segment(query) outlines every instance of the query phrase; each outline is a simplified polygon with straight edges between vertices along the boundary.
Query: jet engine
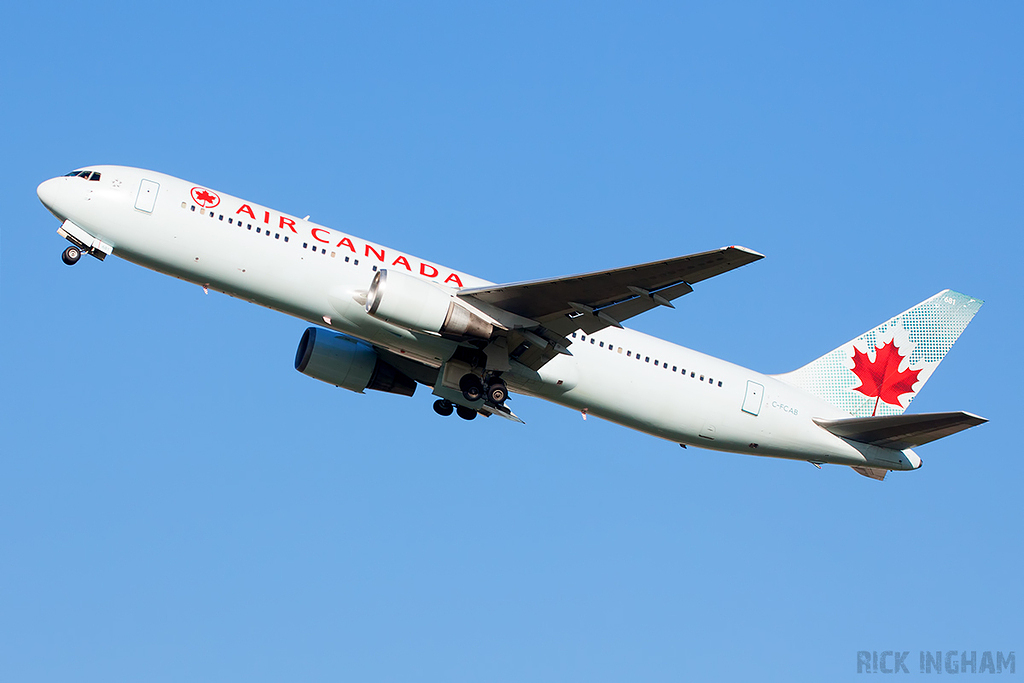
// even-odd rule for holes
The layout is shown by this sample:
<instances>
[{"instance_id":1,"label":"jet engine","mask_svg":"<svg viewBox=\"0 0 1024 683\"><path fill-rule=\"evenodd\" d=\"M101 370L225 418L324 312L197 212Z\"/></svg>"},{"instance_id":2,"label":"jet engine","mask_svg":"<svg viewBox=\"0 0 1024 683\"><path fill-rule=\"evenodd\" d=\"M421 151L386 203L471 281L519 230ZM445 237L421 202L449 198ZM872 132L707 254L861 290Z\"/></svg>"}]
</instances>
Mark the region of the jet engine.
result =
<instances>
[{"instance_id":1,"label":"jet engine","mask_svg":"<svg viewBox=\"0 0 1024 683\"><path fill-rule=\"evenodd\" d=\"M303 334L296 353L295 369L308 376L359 393L367 389L409 396L413 396L416 386L415 381L383 360L372 347L349 337L311 326Z\"/></svg>"},{"instance_id":2,"label":"jet engine","mask_svg":"<svg viewBox=\"0 0 1024 683\"><path fill-rule=\"evenodd\" d=\"M372 282L367 296L366 311L372 316L413 331L423 331L459 339L466 338L490 339L494 334L494 325L462 303L452 292L435 284L404 273L382 269L377 272Z\"/></svg>"}]
</instances>

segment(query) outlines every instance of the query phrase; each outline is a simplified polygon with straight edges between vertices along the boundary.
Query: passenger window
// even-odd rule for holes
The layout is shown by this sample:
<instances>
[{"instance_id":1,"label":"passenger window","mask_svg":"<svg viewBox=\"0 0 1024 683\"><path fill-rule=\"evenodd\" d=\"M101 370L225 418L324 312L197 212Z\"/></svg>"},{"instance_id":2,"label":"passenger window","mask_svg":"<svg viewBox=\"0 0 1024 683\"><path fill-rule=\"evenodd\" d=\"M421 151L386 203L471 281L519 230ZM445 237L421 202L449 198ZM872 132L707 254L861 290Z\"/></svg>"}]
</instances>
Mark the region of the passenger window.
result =
<instances>
[{"instance_id":1,"label":"passenger window","mask_svg":"<svg viewBox=\"0 0 1024 683\"><path fill-rule=\"evenodd\" d=\"M704 377L702 374L700 377L700 378L701 383L704 379Z\"/></svg>"},{"instance_id":2,"label":"passenger window","mask_svg":"<svg viewBox=\"0 0 1024 683\"><path fill-rule=\"evenodd\" d=\"M287 234L284 239L285 242L287 242L289 241L289 237Z\"/></svg>"},{"instance_id":3,"label":"passenger window","mask_svg":"<svg viewBox=\"0 0 1024 683\"><path fill-rule=\"evenodd\" d=\"M258 234L261 233L261 228L259 227L257 227L256 231Z\"/></svg>"},{"instance_id":4,"label":"passenger window","mask_svg":"<svg viewBox=\"0 0 1024 683\"><path fill-rule=\"evenodd\" d=\"M604 348L605 344L602 340L599 345L602 348Z\"/></svg>"},{"instance_id":5,"label":"passenger window","mask_svg":"<svg viewBox=\"0 0 1024 683\"><path fill-rule=\"evenodd\" d=\"M648 357L646 357L645 360L645 362L650 362L650 358Z\"/></svg>"},{"instance_id":6,"label":"passenger window","mask_svg":"<svg viewBox=\"0 0 1024 683\"><path fill-rule=\"evenodd\" d=\"M690 377L693 378L695 377L695 372L691 371L690 373Z\"/></svg>"},{"instance_id":7,"label":"passenger window","mask_svg":"<svg viewBox=\"0 0 1024 683\"><path fill-rule=\"evenodd\" d=\"M720 387L722 387L722 381L719 381L717 386Z\"/></svg>"},{"instance_id":8,"label":"passenger window","mask_svg":"<svg viewBox=\"0 0 1024 683\"><path fill-rule=\"evenodd\" d=\"M672 369L673 372L676 372L677 370L677 366L673 366Z\"/></svg>"},{"instance_id":9,"label":"passenger window","mask_svg":"<svg viewBox=\"0 0 1024 683\"><path fill-rule=\"evenodd\" d=\"M628 358L632 356L632 354L631 350L628 350L626 354Z\"/></svg>"}]
</instances>

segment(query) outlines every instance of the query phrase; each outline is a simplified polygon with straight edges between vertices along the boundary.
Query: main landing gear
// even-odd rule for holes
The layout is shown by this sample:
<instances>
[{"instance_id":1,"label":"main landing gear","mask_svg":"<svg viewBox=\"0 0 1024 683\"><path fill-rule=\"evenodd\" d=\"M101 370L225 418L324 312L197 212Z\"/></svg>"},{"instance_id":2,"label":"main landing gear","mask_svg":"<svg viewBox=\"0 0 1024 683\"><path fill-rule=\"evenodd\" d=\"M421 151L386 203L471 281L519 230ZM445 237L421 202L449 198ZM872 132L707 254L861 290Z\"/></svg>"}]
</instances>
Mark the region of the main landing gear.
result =
<instances>
[{"instance_id":1,"label":"main landing gear","mask_svg":"<svg viewBox=\"0 0 1024 683\"><path fill-rule=\"evenodd\" d=\"M486 382L474 373L468 373L460 379L459 386L463 396L468 402L475 402L482 399L494 406L501 407L508 398L508 389L506 383L497 375L490 376ZM478 414L476 410L459 405L454 405L450 400L440 399L433 403L434 412L442 416L449 416L454 412L467 421L474 419Z\"/></svg>"},{"instance_id":2,"label":"main landing gear","mask_svg":"<svg viewBox=\"0 0 1024 683\"><path fill-rule=\"evenodd\" d=\"M75 265L80 260L82 253L80 249L76 246L72 245L65 249L62 255L62 259L65 264L69 266Z\"/></svg>"},{"instance_id":3,"label":"main landing gear","mask_svg":"<svg viewBox=\"0 0 1024 683\"><path fill-rule=\"evenodd\" d=\"M459 405L457 406L445 399L439 399L433 403L433 408L436 413L442 416L450 416L455 411L461 419L467 420L471 420L475 419L477 415L477 411Z\"/></svg>"},{"instance_id":4,"label":"main landing gear","mask_svg":"<svg viewBox=\"0 0 1024 683\"><path fill-rule=\"evenodd\" d=\"M485 387L484 382L476 374L468 373L460 379L460 388L465 399L472 402L484 397L490 402L498 406L502 405L508 397L507 385L499 376L490 377Z\"/></svg>"}]
</instances>

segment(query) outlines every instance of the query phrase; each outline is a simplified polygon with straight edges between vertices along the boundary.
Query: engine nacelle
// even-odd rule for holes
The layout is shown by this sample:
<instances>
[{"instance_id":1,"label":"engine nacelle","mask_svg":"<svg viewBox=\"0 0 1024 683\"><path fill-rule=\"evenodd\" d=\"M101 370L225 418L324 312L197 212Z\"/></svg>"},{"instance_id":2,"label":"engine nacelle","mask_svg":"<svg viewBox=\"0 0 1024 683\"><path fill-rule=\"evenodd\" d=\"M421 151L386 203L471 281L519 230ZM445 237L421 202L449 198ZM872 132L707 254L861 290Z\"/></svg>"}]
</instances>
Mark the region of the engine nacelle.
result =
<instances>
[{"instance_id":1,"label":"engine nacelle","mask_svg":"<svg viewBox=\"0 0 1024 683\"><path fill-rule=\"evenodd\" d=\"M295 368L303 374L328 383L360 393L367 389L409 396L413 396L416 386L415 381L383 360L372 347L349 337L311 326L304 332L296 353Z\"/></svg>"},{"instance_id":2,"label":"engine nacelle","mask_svg":"<svg viewBox=\"0 0 1024 683\"><path fill-rule=\"evenodd\" d=\"M450 291L435 284L401 272L382 270L377 271L367 295L366 310L368 314L409 330L431 332L445 337L490 339L494 334L494 325L460 302Z\"/></svg>"}]
</instances>

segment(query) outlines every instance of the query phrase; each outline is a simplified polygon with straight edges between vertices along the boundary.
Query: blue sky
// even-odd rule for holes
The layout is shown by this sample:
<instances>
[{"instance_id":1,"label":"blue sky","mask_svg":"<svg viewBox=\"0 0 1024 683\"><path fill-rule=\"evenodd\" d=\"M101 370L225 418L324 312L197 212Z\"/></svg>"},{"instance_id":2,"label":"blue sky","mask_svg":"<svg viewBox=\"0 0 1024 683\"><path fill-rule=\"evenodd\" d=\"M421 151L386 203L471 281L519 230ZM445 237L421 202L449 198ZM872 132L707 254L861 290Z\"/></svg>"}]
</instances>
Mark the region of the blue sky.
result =
<instances>
[{"instance_id":1,"label":"blue sky","mask_svg":"<svg viewBox=\"0 0 1024 683\"><path fill-rule=\"evenodd\" d=\"M1015 3L551 4L112 4L23 4L5 11L0 123L6 133L0 187L4 218L0 248L0 668L8 680L501 681L855 680L857 650L910 650L913 676L919 650L1023 651L1019 423L1024 81L1024 11ZM500 282L584 272L742 243L768 258L702 285L677 305L633 320L634 327L766 372L791 370L948 286L987 302L915 403L914 411L970 410L991 423L919 449L926 466L878 484L844 469L686 449L522 396L512 402L528 425L437 418L426 390L410 398L345 392L301 376L290 365L305 323L111 259L63 266L56 222L34 197L39 181L96 162L135 165L180 176Z\"/></svg>"}]
</instances>

